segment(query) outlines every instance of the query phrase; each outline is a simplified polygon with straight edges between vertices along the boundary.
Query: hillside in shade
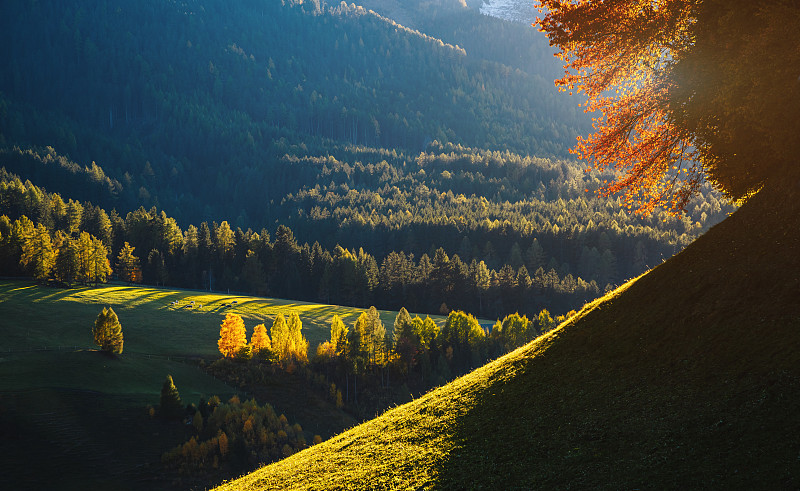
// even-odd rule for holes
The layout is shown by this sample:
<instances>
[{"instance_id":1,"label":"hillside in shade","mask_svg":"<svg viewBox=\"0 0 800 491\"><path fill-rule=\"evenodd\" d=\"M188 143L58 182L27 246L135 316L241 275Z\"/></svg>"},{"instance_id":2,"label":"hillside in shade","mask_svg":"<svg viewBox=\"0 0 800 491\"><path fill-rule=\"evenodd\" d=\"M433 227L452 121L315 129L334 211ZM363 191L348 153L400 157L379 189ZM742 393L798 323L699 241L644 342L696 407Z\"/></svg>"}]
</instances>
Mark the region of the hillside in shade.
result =
<instances>
[{"instance_id":1,"label":"hillside in shade","mask_svg":"<svg viewBox=\"0 0 800 491\"><path fill-rule=\"evenodd\" d=\"M48 0L30 3L3 3L0 11L0 149L49 147L83 166L97 166L113 180L112 203L119 209L156 205L184 219L245 216L262 224L277 218L271 211L302 179L287 168L284 156L329 156L345 145L416 155L434 141L543 157L565 158L577 135L588 130L589 120L569 97L553 88L553 57L542 33L462 9L436 22L430 19L418 30L352 3L193 0L184 2L97 0L86 2ZM464 24L469 34L456 32ZM385 155L372 163L393 159Z\"/></svg>"},{"instance_id":2,"label":"hillside in shade","mask_svg":"<svg viewBox=\"0 0 800 491\"><path fill-rule=\"evenodd\" d=\"M800 486L800 345L800 221L796 182L762 190L735 213L667 262L594 302L558 328L514 352L420 398L291 457L224 485L221 489L420 488L541 488L620 489L649 488L786 489Z\"/></svg>"}]
</instances>

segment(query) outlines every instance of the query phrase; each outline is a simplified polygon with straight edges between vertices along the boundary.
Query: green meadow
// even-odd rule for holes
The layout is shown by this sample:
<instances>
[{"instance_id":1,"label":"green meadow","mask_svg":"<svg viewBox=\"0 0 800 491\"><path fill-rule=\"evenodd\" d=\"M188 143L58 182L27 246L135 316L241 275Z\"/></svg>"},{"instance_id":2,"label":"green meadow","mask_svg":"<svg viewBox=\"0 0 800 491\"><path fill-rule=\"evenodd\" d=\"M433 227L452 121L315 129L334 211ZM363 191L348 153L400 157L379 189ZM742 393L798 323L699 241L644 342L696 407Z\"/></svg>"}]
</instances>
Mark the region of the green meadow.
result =
<instances>
[{"instance_id":1,"label":"green meadow","mask_svg":"<svg viewBox=\"0 0 800 491\"><path fill-rule=\"evenodd\" d=\"M303 333L309 341L311 350L330 337L330 318L338 314L347 325L351 325L363 310L355 308L286 300L211 293L189 290L179 290L117 285L64 289L44 288L28 282L4 281L0 283L0 314L4 328L0 351L14 351L61 347L95 348L90 333L95 318L104 306L111 306L118 315L123 328L125 353L177 356L218 357L217 344L220 325L226 313L237 313L244 319L249 335L256 324L265 323L269 328L276 315L297 312L303 323ZM381 318L389 330L392 326L396 312L380 311Z\"/></svg>"},{"instance_id":2,"label":"green meadow","mask_svg":"<svg viewBox=\"0 0 800 491\"><path fill-rule=\"evenodd\" d=\"M187 433L178 425L169 425L149 416L148 405L157 406L164 377L171 373L185 405L216 394L225 400L239 391L210 376L198 366L201 360L216 360L220 324L228 311L242 315L250 336L255 325L263 322L269 327L276 314L298 312L311 350L329 337L330 321L335 313L350 325L362 311L354 308L233 295L119 285L58 289L38 286L28 281L0 280L0 431L15 445L2 445L0 471L21 489L36 489L54 481L51 473L40 473L28 463L45 458L60 476L61 489L113 488L118 489L142 489L168 485L156 467L163 452L185 441ZM309 435L320 434L326 438L357 423L352 417L337 409L286 374L279 373L266 388L267 401L293 421L299 421ZM108 305L119 315L124 337L124 351L120 357L111 357L97 350L90 333L97 314ZM381 311L382 320L390 330L396 312Z\"/></svg>"}]
</instances>

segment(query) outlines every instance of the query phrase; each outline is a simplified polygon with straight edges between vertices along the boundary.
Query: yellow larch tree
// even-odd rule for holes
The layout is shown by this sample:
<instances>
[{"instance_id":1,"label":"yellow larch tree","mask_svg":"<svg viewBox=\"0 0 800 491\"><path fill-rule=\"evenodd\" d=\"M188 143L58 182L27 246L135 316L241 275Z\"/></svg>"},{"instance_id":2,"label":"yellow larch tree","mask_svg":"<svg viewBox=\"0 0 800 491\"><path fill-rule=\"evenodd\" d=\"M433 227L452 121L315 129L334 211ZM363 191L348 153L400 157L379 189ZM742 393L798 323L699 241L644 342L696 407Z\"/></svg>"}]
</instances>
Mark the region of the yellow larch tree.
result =
<instances>
[{"instance_id":1,"label":"yellow larch tree","mask_svg":"<svg viewBox=\"0 0 800 491\"><path fill-rule=\"evenodd\" d=\"M257 356L267 354L272 351L272 344L266 329L265 325L262 323L255 326L253 334L252 334L250 343L254 357Z\"/></svg>"},{"instance_id":2,"label":"yellow larch tree","mask_svg":"<svg viewBox=\"0 0 800 491\"><path fill-rule=\"evenodd\" d=\"M308 342L301 332L302 328L302 322L296 312L293 312L289 317L288 321L289 339L289 353L292 358L298 362L305 363L308 361L308 357L307 353L308 349Z\"/></svg>"},{"instance_id":3,"label":"yellow larch tree","mask_svg":"<svg viewBox=\"0 0 800 491\"><path fill-rule=\"evenodd\" d=\"M246 333L244 322L240 316L236 314L228 313L221 325L220 333L220 337L218 341L218 347L221 354L225 357L233 357L247 344Z\"/></svg>"}]
</instances>

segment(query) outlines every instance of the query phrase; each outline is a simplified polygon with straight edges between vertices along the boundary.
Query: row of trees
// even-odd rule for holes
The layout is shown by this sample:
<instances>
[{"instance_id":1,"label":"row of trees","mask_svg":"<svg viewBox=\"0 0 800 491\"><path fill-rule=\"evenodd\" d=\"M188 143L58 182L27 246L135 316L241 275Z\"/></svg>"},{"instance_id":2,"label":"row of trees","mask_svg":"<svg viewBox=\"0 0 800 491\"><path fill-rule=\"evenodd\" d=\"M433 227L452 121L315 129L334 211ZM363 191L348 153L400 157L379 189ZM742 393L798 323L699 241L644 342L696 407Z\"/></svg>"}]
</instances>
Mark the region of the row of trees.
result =
<instances>
[{"instance_id":1,"label":"row of trees","mask_svg":"<svg viewBox=\"0 0 800 491\"><path fill-rule=\"evenodd\" d=\"M88 203L80 203L43 191L30 183L9 176L0 183L0 206L11 215L0 216L0 272L5 275L30 275L42 281L52 278L67 284L106 281L111 271L113 257L115 273L124 281L213 289L231 289L263 295L363 306L376 303L395 310L405 305L416 311L439 313L455 308L486 317L500 317L514 310L533 315L542 307L563 312L576 307L603 291L596 283L575 277L555 261L544 262L545 252L535 238L527 248L512 247L513 264L495 270L475 258L467 264L456 254L451 257L441 248L416 258L413 254L392 251L380 261L363 249L351 250L337 246L330 252L317 243L299 245L291 229L279 225L272 240L268 231L232 229L227 222L192 225L183 230L163 212L141 208L123 217ZM613 258L606 260L597 252L584 258L587 264L595 263L613 272ZM539 266L529 271L526 264ZM27 215L35 217L37 225Z\"/></svg>"},{"instance_id":2,"label":"row of trees","mask_svg":"<svg viewBox=\"0 0 800 491\"><path fill-rule=\"evenodd\" d=\"M374 307L361 314L349 329L337 316L332 317L330 339L317 347L314 365L328 374L335 373L339 380L339 387L346 387L346 401L357 401L357 381L359 376L370 375L380 379L380 387L387 387L391 373L404 383L423 389L449 381L453 376L463 373L528 342L565 320L567 316L552 317L545 308L532 320L515 313L497 321L493 326L482 326L473 315L460 311L451 311L441 327L429 317L411 316L405 308L401 309L395 319L390 336ZM353 392L351 397L349 380L352 375Z\"/></svg>"},{"instance_id":3,"label":"row of trees","mask_svg":"<svg viewBox=\"0 0 800 491\"><path fill-rule=\"evenodd\" d=\"M252 359L275 363L291 370L309 363L317 371L332 379L330 389L332 400L339 405L344 401L358 404L358 380L384 388L388 387L390 379L409 384L421 390L449 381L453 377L519 347L551 329L567 317L561 316L554 318L545 308L532 320L515 313L499 320L492 326L482 326L473 315L460 311L452 311L441 327L429 317L411 316L405 308L401 308L390 332L385 326L376 307L371 307L356 318L351 326L346 325L337 314L331 318L329 339L317 346L312 359L308 353L308 343L301 332L302 324L296 312L289 315L277 314L268 335L264 323L255 326L249 343L243 319L237 314L228 313L221 324L218 348L223 357L243 361Z\"/></svg>"},{"instance_id":4,"label":"row of trees","mask_svg":"<svg viewBox=\"0 0 800 491\"><path fill-rule=\"evenodd\" d=\"M247 341L246 328L243 319L237 314L227 313L221 325L218 346L220 353L226 358L250 359L255 358L273 361L284 366L294 363L304 364L308 362L308 342L302 333L302 323L297 313L293 312L287 317L280 313L274 318L269 335L263 323L254 326L249 345Z\"/></svg>"},{"instance_id":5,"label":"row of trees","mask_svg":"<svg viewBox=\"0 0 800 491\"><path fill-rule=\"evenodd\" d=\"M109 250L102 241L84 231L72 236L68 235L60 230L52 232L42 223L35 224L24 215L12 222L3 214L0 218L0 257L6 268L4 274L13 274L18 271L26 272L38 281L45 281L51 278L65 284L71 284L77 282L85 284L105 282L112 271L108 258Z\"/></svg>"},{"instance_id":6,"label":"row of trees","mask_svg":"<svg viewBox=\"0 0 800 491\"><path fill-rule=\"evenodd\" d=\"M442 303L489 318L517 311L533 316L541 307L564 312L625 279L636 275L670 256L729 211L708 189L691 204L690 214L680 219L659 214L643 219L625 214L614 200L587 197L585 191L601 187L600 175L585 175L575 164L433 142L413 159L387 150L341 147L325 157L284 157L281 172L307 185L297 193L289 193L271 208L291 230L278 228L273 242L263 228L258 234L224 221L179 227L175 219L154 208L136 210L123 216L86 202L63 200L5 174L1 198L4 213L13 219L23 213L52 230L59 229L71 236L79 228L102 240L116 259L127 241L139 257L142 282L247 292L360 305L380 304L392 309L407 306L417 311L438 312ZM31 151L19 155L33 162L20 169L71 169L91 177L100 186L115 188L97 165L82 169L48 150L43 156ZM440 247L453 263L453 284L469 286L444 299L426 276ZM353 269L357 266L356 280L339 281L336 274ZM481 260L491 274L488 289L482 281ZM308 245L299 245L292 231L306 237Z\"/></svg>"}]
</instances>

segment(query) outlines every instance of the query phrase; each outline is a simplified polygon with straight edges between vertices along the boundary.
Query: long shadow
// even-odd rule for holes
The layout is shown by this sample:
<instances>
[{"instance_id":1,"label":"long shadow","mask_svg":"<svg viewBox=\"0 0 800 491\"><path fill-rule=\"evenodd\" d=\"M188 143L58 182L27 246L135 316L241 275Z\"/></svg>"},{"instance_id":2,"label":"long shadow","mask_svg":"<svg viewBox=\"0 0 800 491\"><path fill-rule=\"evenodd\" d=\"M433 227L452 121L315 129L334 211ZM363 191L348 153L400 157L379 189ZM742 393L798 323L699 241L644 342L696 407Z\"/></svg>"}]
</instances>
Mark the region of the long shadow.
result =
<instances>
[{"instance_id":1,"label":"long shadow","mask_svg":"<svg viewBox=\"0 0 800 491\"><path fill-rule=\"evenodd\" d=\"M0 284L0 300L7 301L14 298L18 299L33 300L41 299L54 300L60 300L72 294L79 289L83 289L84 287L63 288L47 287L29 281L19 280L3 280Z\"/></svg>"}]
</instances>

